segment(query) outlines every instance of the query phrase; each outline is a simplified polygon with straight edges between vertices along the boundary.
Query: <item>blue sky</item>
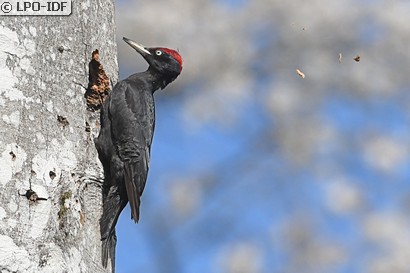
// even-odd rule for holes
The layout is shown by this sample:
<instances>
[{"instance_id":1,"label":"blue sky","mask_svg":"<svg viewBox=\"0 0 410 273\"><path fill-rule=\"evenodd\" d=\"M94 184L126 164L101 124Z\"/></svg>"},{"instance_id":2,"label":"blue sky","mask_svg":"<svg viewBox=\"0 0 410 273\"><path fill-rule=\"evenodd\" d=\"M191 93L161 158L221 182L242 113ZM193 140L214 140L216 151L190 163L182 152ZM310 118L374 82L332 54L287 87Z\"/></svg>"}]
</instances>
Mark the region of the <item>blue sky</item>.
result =
<instances>
[{"instance_id":1,"label":"blue sky","mask_svg":"<svg viewBox=\"0 0 410 273\"><path fill-rule=\"evenodd\" d=\"M121 37L126 36L147 45L178 47L184 59L184 69L180 77L166 89L155 93L157 120L152 152L151 167L143 198L140 224L136 225L131 220L128 206L123 212L117 226L117 273L148 272L190 273L194 272L237 273L242 272L408 272L403 258L410 254L410 222L408 210L410 202L409 141L408 69L410 60L404 52L403 42L410 41L410 35L401 27L408 7L404 0L391 3L361 1L297 2L197 1L189 4L175 0L170 2L155 1L151 3L129 2L125 8L120 1L117 11L120 79L146 68L143 59L121 43ZM307 75L302 80L295 72L296 67ZM152 25L150 14L157 14L159 19ZM178 11L181 17L170 15L169 10ZM337 62L339 53L343 53L342 63ZM352 59L357 55L362 56L359 63Z\"/></svg>"}]
</instances>

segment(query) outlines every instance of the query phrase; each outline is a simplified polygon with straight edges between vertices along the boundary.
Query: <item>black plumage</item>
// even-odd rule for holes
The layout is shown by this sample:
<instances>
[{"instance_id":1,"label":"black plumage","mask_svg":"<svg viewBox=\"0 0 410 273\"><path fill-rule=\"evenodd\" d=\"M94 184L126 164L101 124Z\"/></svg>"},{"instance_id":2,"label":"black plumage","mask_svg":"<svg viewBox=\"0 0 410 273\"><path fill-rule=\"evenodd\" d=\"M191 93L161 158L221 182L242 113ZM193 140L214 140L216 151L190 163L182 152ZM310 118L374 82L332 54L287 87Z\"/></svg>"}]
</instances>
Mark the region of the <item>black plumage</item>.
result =
<instances>
[{"instance_id":1,"label":"black plumage","mask_svg":"<svg viewBox=\"0 0 410 273\"><path fill-rule=\"evenodd\" d=\"M103 200L103 211L100 223L102 246L102 264L106 268L110 256L113 272L115 267L115 251L116 241L115 226L120 214L128 202L130 202L132 219L137 223L139 219L140 199L144 189L148 173L150 158L150 151L155 125L155 108L153 95L156 90L165 88L171 82L176 79L182 69L182 58L175 50L164 48L146 48L126 38L122 39L143 56L150 66L147 71L134 74L116 84L102 108L101 113L101 129L98 137L94 140L104 171Z\"/></svg>"}]
</instances>

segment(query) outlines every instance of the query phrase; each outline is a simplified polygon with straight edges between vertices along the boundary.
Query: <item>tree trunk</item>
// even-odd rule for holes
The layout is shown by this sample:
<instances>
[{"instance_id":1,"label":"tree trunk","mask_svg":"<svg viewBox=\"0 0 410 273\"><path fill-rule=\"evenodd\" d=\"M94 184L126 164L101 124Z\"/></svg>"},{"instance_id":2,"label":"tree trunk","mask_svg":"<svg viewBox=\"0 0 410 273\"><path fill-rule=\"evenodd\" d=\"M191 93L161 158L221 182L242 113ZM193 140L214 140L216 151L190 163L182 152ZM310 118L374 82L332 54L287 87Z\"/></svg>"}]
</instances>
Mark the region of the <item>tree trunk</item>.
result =
<instances>
[{"instance_id":1,"label":"tree trunk","mask_svg":"<svg viewBox=\"0 0 410 273\"><path fill-rule=\"evenodd\" d=\"M114 83L117 79L117 69L114 14L114 0L102 1L78 1L72 3L73 10L71 16L2 16L0 20L0 272L111 272L110 268L104 269L101 265L101 246L99 226L102 205L101 200L102 170L93 141L99 130L99 113L87 110L84 87L89 85L89 64L92 52L98 48L106 73Z\"/></svg>"}]
</instances>

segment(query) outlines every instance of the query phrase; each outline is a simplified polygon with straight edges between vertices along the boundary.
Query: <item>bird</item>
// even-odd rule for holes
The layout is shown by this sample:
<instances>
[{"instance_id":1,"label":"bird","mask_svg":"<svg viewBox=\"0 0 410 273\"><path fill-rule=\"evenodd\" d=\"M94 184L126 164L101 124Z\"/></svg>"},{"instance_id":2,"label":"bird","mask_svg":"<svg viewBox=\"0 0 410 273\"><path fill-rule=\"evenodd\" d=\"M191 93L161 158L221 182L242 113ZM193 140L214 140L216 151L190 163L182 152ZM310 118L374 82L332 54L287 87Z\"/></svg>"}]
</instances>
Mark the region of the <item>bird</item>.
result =
<instances>
[{"instance_id":1,"label":"bird","mask_svg":"<svg viewBox=\"0 0 410 273\"><path fill-rule=\"evenodd\" d=\"M98 137L94 140L98 155L104 171L104 181L102 187L102 198L103 204L102 215L100 219L100 229L102 245L102 266L106 268L110 256L112 272L115 272L115 249L117 241L115 227L120 214L129 201L131 209L131 217L135 223L139 222L141 197L145 187L150 161L150 153L155 125L155 115L154 92L165 87L179 76L182 70L183 64L181 55L175 50L163 47L146 47L130 39L124 37L123 40L140 54L149 65L147 71L133 74L116 84L101 108L100 119L101 128Z\"/></svg>"}]
</instances>

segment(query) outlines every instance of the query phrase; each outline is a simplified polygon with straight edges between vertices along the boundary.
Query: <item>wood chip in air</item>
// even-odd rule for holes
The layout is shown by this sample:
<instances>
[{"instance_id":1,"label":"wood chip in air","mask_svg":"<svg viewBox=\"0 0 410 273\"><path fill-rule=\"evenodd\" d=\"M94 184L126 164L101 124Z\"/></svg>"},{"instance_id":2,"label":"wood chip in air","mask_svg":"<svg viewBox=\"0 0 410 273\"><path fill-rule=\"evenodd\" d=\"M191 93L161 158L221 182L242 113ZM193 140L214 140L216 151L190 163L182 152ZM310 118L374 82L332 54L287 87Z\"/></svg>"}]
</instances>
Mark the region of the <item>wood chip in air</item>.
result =
<instances>
[{"instance_id":1,"label":"wood chip in air","mask_svg":"<svg viewBox=\"0 0 410 273\"><path fill-rule=\"evenodd\" d=\"M360 60L360 56L358 55L353 59L357 62L361 61Z\"/></svg>"},{"instance_id":2,"label":"wood chip in air","mask_svg":"<svg viewBox=\"0 0 410 273\"><path fill-rule=\"evenodd\" d=\"M340 64L342 61L342 53L339 53L339 60L338 58Z\"/></svg>"},{"instance_id":3,"label":"wood chip in air","mask_svg":"<svg viewBox=\"0 0 410 273\"><path fill-rule=\"evenodd\" d=\"M302 78L305 78L305 74L298 69L296 69L296 73Z\"/></svg>"}]
</instances>

